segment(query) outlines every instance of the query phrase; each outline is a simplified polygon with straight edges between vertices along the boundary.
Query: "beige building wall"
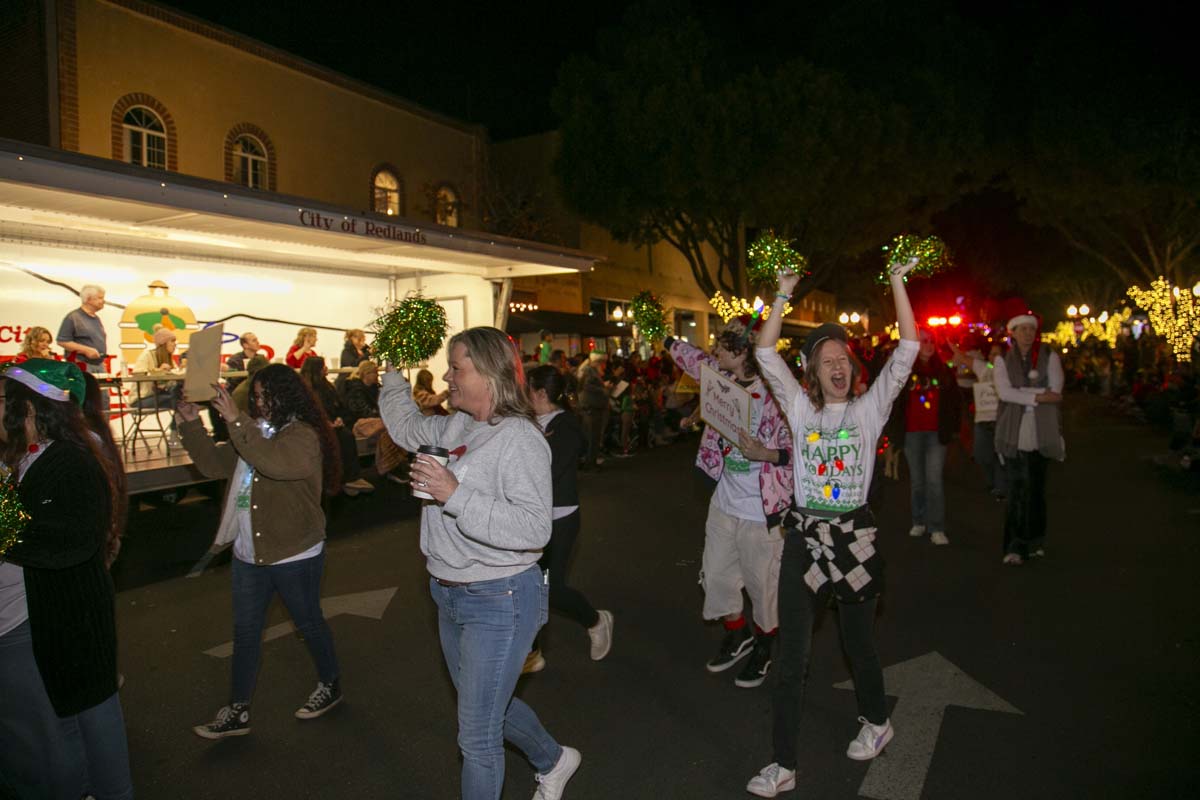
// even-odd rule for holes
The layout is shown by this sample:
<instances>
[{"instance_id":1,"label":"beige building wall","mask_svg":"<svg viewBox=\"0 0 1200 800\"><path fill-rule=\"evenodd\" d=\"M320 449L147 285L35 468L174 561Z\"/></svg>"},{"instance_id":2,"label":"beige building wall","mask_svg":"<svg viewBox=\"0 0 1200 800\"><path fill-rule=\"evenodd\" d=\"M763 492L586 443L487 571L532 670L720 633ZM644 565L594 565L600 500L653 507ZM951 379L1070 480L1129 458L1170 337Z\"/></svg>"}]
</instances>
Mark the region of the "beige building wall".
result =
<instances>
[{"instance_id":1,"label":"beige building wall","mask_svg":"<svg viewBox=\"0 0 1200 800\"><path fill-rule=\"evenodd\" d=\"M77 0L76 38L80 152L103 157L113 157L112 114L116 101L134 92L150 95L168 109L177 130L177 165L179 172L211 179L225 180L225 141L233 126L251 122L271 138L277 156L277 191L369 211L372 171L383 162L393 164L404 184L403 214L409 218L432 219L421 187L450 183L465 204L460 221L466 227L479 228L479 186L486 143L484 129L443 118L397 101L393 104L295 69L242 48L103 0ZM217 28L227 41L242 42L251 50L284 54Z\"/></svg>"}]
</instances>

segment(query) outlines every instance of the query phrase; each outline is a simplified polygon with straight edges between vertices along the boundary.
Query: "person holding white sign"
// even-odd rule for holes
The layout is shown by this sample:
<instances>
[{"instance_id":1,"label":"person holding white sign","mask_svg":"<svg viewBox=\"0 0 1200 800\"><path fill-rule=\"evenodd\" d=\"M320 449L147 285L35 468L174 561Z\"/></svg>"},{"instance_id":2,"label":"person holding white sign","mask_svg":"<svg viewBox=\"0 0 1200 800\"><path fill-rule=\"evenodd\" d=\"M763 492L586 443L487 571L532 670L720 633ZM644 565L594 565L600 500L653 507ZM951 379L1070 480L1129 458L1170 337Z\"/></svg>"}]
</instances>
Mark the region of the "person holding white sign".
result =
<instances>
[{"instance_id":1,"label":"person holding white sign","mask_svg":"<svg viewBox=\"0 0 1200 800\"><path fill-rule=\"evenodd\" d=\"M796 274L780 273L779 288L755 351L764 376L790 421L796 456L795 508L786 512L779 590L780 643L773 726L774 760L748 782L747 792L770 798L796 787L798 729L815 617L832 593L836 597L842 643L851 664L861 729L846 751L849 758L868 761L880 753L894 735L887 714L881 665L874 646L872 629L883 578L883 562L874 545L876 527L867 500L875 460L875 445L896 398L907 381L919 349L917 329L903 278L918 262L914 259L904 264L892 264L888 270L901 339L874 384L860 397L852 393L859 367L850 354L845 330L832 322L815 329L804 342L805 386L800 385L776 350L785 305L800 279Z\"/></svg>"},{"instance_id":2,"label":"person holding white sign","mask_svg":"<svg viewBox=\"0 0 1200 800\"><path fill-rule=\"evenodd\" d=\"M675 365L699 382L705 366L729 376L750 396L749 429L737 431L737 443L718 433L719 422L708 418L695 465L716 483L706 522L701 578L705 596L702 615L707 620L722 619L726 632L718 653L706 664L709 672L723 672L749 657L734 681L741 688L755 688L763 683L771 665L773 645L778 624L777 595L783 541L778 530L781 515L790 507L792 494L791 437L778 405L763 383L754 354L755 320L748 316L731 320L717 337L713 356L681 340L666 340ZM754 631L749 630L744 614L742 589L746 589L753 605Z\"/></svg>"}]
</instances>

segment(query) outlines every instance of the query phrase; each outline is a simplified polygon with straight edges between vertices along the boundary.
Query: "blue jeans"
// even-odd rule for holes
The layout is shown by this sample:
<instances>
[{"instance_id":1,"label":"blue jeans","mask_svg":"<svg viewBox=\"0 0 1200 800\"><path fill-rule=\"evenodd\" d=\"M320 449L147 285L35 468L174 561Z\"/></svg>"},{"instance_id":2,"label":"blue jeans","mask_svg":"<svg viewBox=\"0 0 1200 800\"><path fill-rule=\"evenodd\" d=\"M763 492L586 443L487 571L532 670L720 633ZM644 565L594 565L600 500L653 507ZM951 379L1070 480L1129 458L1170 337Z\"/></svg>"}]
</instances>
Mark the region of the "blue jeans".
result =
<instances>
[{"instance_id":1,"label":"blue jeans","mask_svg":"<svg viewBox=\"0 0 1200 800\"><path fill-rule=\"evenodd\" d=\"M57 717L48 697L33 655L30 627L27 621L0 638L0 742L0 771L20 796L75 800L89 791L99 800L126 800L133 797L125 729L118 694L79 714L64 718Z\"/></svg>"},{"instance_id":2,"label":"blue jeans","mask_svg":"<svg viewBox=\"0 0 1200 800\"><path fill-rule=\"evenodd\" d=\"M974 433L973 456L982 471L987 489L998 494L1005 494L1007 490L1007 484L1004 466L1000 462L995 450L995 421L974 423Z\"/></svg>"},{"instance_id":3,"label":"blue jeans","mask_svg":"<svg viewBox=\"0 0 1200 800\"><path fill-rule=\"evenodd\" d=\"M231 702L248 704L252 698L261 657L263 627L267 610L273 595L277 591L305 642L316 666L319 681L330 684L340 676L332 636L320 606L320 583L323 571L324 555L323 551L317 556L281 565L255 566L233 557L232 579L234 624Z\"/></svg>"},{"instance_id":4,"label":"blue jeans","mask_svg":"<svg viewBox=\"0 0 1200 800\"><path fill-rule=\"evenodd\" d=\"M430 591L439 611L439 632L444 657L458 697L458 742L463 758L461 795L464 800L497 800L501 796L505 767L504 740L509 741L526 755L539 774L547 773L557 764L563 750L540 723L533 709L512 694L535 636L548 617L548 588L539 569L535 566L507 578L472 583L462 587L446 587L430 579Z\"/></svg>"},{"instance_id":5,"label":"blue jeans","mask_svg":"<svg viewBox=\"0 0 1200 800\"><path fill-rule=\"evenodd\" d=\"M936 431L906 432L904 451L910 470L911 488L911 508L913 525L925 525L930 532L945 531L945 508L943 478L946 450L946 446L940 443Z\"/></svg>"}]
</instances>

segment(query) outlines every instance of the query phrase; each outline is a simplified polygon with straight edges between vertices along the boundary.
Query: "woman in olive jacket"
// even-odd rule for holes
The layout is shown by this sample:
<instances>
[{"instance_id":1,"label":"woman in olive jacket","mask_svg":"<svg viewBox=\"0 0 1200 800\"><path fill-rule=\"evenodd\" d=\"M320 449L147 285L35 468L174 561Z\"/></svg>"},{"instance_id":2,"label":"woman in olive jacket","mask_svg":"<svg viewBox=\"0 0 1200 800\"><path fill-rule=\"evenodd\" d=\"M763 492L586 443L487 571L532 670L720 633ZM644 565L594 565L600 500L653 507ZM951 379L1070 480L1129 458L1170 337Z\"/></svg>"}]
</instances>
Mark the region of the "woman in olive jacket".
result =
<instances>
[{"instance_id":1,"label":"woman in olive jacket","mask_svg":"<svg viewBox=\"0 0 1200 800\"><path fill-rule=\"evenodd\" d=\"M229 443L216 445L200 423L196 404L177 404L178 427L185 447L199 470L208 477L229 479L222 517L213 550L233 544L232 577L234 625L231 697L212 722L194 727L193 732L208 740L250 733L249 707L261 656L261 640L266 611L275 592L279 592L310 652L318 671L318 686L294 715L301 720L319 717L342 700L339 673L332 637L321 610L319 590L324 561L325 519L321 504L322 492L336 494L340 473L337 445L328 420L314 397L293 370L283 365L270 365L250 378L250 416L243 415L227 392L219 387L213 406L229 425Z\"/></svg>"}]
</instances>

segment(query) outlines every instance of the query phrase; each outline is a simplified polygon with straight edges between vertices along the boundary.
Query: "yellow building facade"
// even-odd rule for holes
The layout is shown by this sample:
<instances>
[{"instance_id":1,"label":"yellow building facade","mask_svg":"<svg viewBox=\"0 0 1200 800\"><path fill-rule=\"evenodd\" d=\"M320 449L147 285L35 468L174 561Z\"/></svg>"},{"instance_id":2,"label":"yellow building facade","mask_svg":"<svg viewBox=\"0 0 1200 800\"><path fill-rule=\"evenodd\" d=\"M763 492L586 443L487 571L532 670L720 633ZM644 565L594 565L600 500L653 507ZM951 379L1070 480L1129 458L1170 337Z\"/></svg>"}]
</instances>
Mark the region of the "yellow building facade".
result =
<instances>
[{"instance_id":1,"label":"yellow building facade","mask_svg":"<svg viewBox=\"0 0 1200 800\"><path fill-rule=\"evenodd\" d=\"M13 0L29 20L24 49L34 50L39 37L43 44L46 129L0 130L0 135L77 152L209 179L241 183L255 189L315 199L352 209L478 228L481 176L485 170L486 132L482 127L459 122L227 29L143 0Z\"/></svg>"}]
</instances>

